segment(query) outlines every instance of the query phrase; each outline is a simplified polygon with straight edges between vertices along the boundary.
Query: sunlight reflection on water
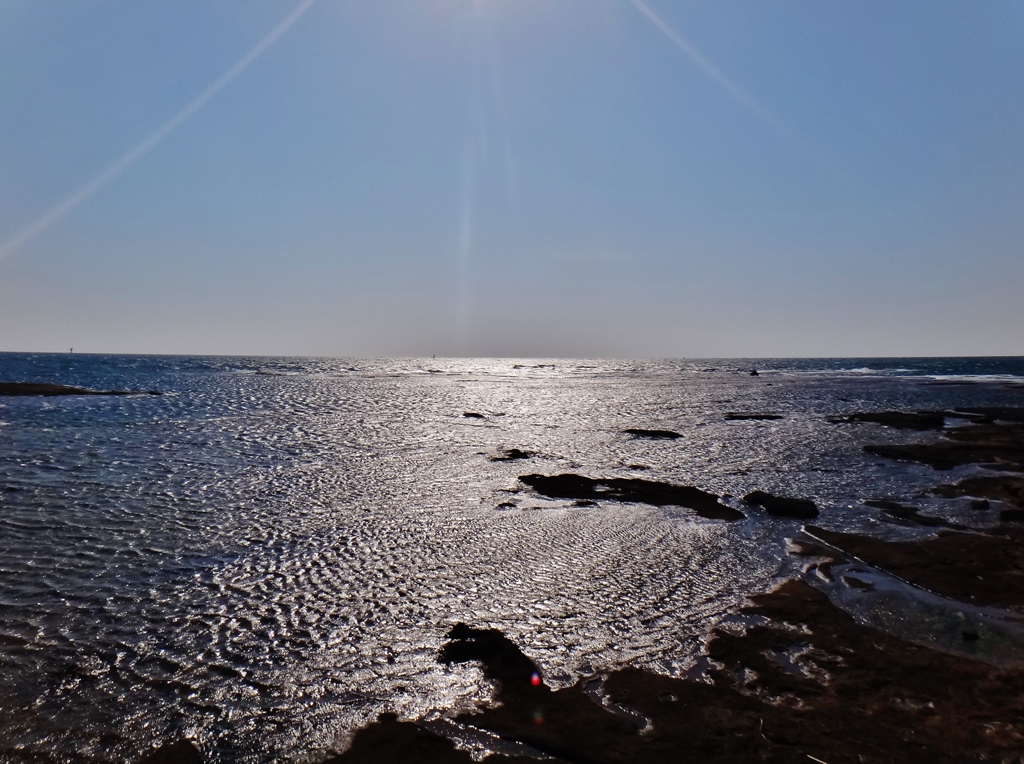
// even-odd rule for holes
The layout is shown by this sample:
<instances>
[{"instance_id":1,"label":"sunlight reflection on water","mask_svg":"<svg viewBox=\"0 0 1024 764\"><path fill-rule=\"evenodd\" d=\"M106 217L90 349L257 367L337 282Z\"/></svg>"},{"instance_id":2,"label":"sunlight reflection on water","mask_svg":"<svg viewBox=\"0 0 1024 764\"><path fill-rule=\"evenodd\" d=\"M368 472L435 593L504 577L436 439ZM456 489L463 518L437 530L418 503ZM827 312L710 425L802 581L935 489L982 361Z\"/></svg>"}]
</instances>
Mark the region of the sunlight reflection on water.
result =
<instances>
[{"instance_id":1,"label":"sunlight reflection on water","mask_svg":"<svg viewBox=\"0 0 1024 764\"><path fill-rule=\"evenodd\" d=\"M690 666L709 628L744 598L792 569L783 540L800 525L755 514L737 524L700 519L687 509L608 503L586 509L526 493L517 477L532 472L665 480L736 497L756 488L815 499L823 510L821 524L845 530L879 525L855 503L866 495L911 496L935 483L929 469L883 462L862 453L862 443L918 437L870 426L830 426L825 416L855 410L1002 403L1007 393L996 388L925 387L914 379L857 373L769 371L754 379L741 361L711 373L678 362L454 361L348 361L297 359L128 359L36 357L6 356L0 364L96 387L161 388L163 397L8 399L0 403L3 438L0 466L0 660L5 676L0 698L5 729L0 758L129 759L154 742L188 735L209 752L233 760L269 760L327 748L386 709L411 718L470 704L490 691L478 670L436 663L446 630L456 621L501 629L544 669L544 681L557 688L602 669L631 663L678 675ZM622 433L628 427L674 429L679 440L643 440ZM725 421L729 411L781 414L777 421ZM523 461L492 461L510 447L534 453Z\"/></svg>"}]
</instances>

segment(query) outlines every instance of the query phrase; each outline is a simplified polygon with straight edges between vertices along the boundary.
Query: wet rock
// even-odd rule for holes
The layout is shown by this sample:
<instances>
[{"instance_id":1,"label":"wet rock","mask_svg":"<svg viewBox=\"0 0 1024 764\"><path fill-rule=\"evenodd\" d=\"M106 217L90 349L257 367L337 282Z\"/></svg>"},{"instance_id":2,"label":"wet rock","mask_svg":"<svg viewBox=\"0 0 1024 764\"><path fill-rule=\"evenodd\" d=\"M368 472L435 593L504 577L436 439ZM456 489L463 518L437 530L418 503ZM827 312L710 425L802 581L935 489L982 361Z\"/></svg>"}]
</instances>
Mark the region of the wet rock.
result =
<instances>
[{"instance_id":1,"label":"wet rock","mask_svg":"<svg viewBox=\"0 0 1024 764\"><path fill-rule=\"evenodd\" d=\"M467 418L482 419L486 419L485 415L477 412L464 412L463 417Z\"/></svg>"},{"instance_id":2,"label":"wet rock","mask_svg":"<svg viewBox=\"0 0 1024 764\"><path fill-rule=\"evenodd\" d=\"M866 500L862 503L868 506L880 509L887 514L895 518L927 527L942 527L960 530L967 530L966 526L948 522L940 518L920 514L916 508L904 506L896 502L885 500Z\"/></svg>"},{"instance_id":3,"label":"wet rock","mask_svg":"<svg viewBox=\"0 0 1024 764\"><path fill-rule=\"evenodd\" d=\"M647 429L631 428L623 431L626 434L632 435L637 438L660 439L677 439L682 437L680 433L669 430L653 429Z\"/></svg>"},{"instance_id":4,"label":"wet rock","mask_svg":"<svg viewBox=\"0 0 1024 764\"><path fill-rule=\"evenodd\" d=\"M977 464L1004 471L1024 471L1024 408L964 408L951 413L955 416L973 416L976 421L961 427L950 428L943 431L943 439L935 443L867 445L864 451L888 458L921 462L943 471L962 465ZM948 412L932 412L945 417Z\"/></svg>"},{"instance_id":5,"label":"wet rock","mask_svg":"<svg viewBox=\"0 0 1024 764\"><path fill-rule=\"evenodd\" d=\"M725 414L725 420L732 421L753 420L758 421L779 420L785 418L781 415L773 414L763 414L755 413L749 414L730 412Z\"/></svg>"},{"instance_id":6,"label":"wet rock","mask_svg":"<svg viewBox=\"0 0 1024 764\"><path fill-rule=\"evenodd\" d=\"M529 459L537 455L535 452L516 448L510 448L508 449L503 449L498 456L491 457L490 461L497 462L504 462Z\"/></svg>"},{"instance_id":7,"label":"wet rock","mask_svg":"<svg viewBox=\"0 0 1024 764\"><path fill-rule=\"evenodd\" d=\"M456 764L470 764L474 761L468 752L456 749L452 742L412 722L400 722L395 714L382 714L375 723L360 731L353 740L351 747L343 754L329 758L322 764ZM505 762L510 760L502 756L488 757L488 761Z\"/></svg>"},{"instance_id":8,"label":"wet rock","mask_svg":"<svg viewBox=\"0 0 1024 764\"><path fill-rule=\"evenodd\" d=\"M506 741L524 744L559 761L590 764L675 764L680 761L713 764L786 764L798 762L915 762L1016 761L1024 738L1024 672L949 655L899 639L859 623L831 604L826 596L802 581L788 581L770 593L754 596L741 614L763 619L739 633L715 630L706 650L711 663L703 681L669 677L633 667L609 673L601 689L609 705L599 705L587 698L588 679L556 692L534 679L542 670L500 631L456 625L438 658L443 664L478 662L486 676L497 684L497 704L455 717L454 722L489 731ZM407 749L389 750L383 747L419 731L412 724L401 730L394 717L382 717L382 721L357 734L351 749L333 762L465 761L457 750L447 759L418 758ZM649 720L642 735L624 715ZM364 737L377 743L376 759L367 755Z\"/></svg>"},{"instance_id":9,"label":"wet rock","mask_svg":"<svg viewBox=\"0 0 1024 764\"><path fill-rule=\"evenodd\" d=\"M184 738L172 743L163 745L142 757L139 764L203 764L204 760L200 752L192 742Z\"/></svg>"},{"instance_id":10,"label":"wet rock","mask_svg":"<svg viewBox=\"0 0 1024 764\"><path fill-rule=\"evenodd\" d=\"M964 407L956 410L955 414L965 414L971 416L978 417L978 424L989 424L998 422L1024 424L1024 408L1016 407Z\"/></svg>"},{"instance_id":11,"label":"wet rock","mask_svg":"<svg viewBox=\"0 0 1024 764\"><path fill-rule=\"evenodd\" d=\"M970 506L972 510L980 511L989 509L991 503L986 499L979 499L970 501Z\"/></svg>"},{"instance_id":12,"label":"wet rock","mask_svg":"<svg viewBox=\"0 0 1024 764\"><path fill-rule=\"evenodd\" d=\"M95 390L71 386L44 383L0 382L0 396L42 396L46 397L59 396L104 395L113 396L136 395L161 395L160 391L153 390L145 391L117 390Z\"/></svg>"},{"instance_id":13,"label":"wet rock","mask_svg":"<svg viewBox=\"0 0 1024 764\"><path fill-rule=\"evenodd\" d=\"M750 376L759 376L759 373L757 369L752 369L750 372Z\"/></svg>"},{"instance_id":14,"label":"wet rock","mask_svg":"<svg viewBox=\"0 0 1024 764\"><path fill-rule=\"evenodd\" d=\"M941 595L973 604L1024 608L1024 577L1019 572L1024 569L1024 529L1003 527L986 534L941 530L934 538L917 541L890 542L859 534L842 533L807 525L806 531L851 556L904 580Z\"/></svg>"},{"instance_id":15,"label":"wet rock","mask_svg":"<svg viewBox=\"0 0 1024 764\"><path fill-rule=\"evenodd\" d=\"M706 518L733 521L744 519L744 514L720 503L718 496L690 486L683 486L636 478L594 479L574 474L563 474L551 476L533 474L520 476L520 480L540 494L550 498L595 501L613 501L649 504L655 506L680 506L692 509L699 515Z\"/></svg>"},{"instance_id":16,"label":"wet rock","mask_svg":"<svg viewBox=\"0 0 1024 764\"><path fill-rule=\"evenodd\" d=\"M757 490L747 494L742 498L745 503L763 508L768 514L779 517L786 517L800 519L812 519L818 517L819 511L814 502L806 499L779 497L763 491Z\"/></svg>"},{"instance_id":17,"label":"wet rock","mask_svg":"<svg viewBox=\"0 0 1024 764\"><path fill-rule=\"evenodd\" d=\"M849 586L865 591L871 591L875 589L875 585L873 582L867 581L852 575L843 576L843 581Z\"/></svg>"},{"instance_id":18,"label":"wet rock","mask_svg":"<svg viewBox=\"0 0 1024 764\"><path fill-rule=\"evenodd\" d=\"M931 491L936 495L948 498L966 496L974 497L985 500L984 506L974 507L976 502L972 502L972 508L979 509L987 508L989 499L1004 502L1012 505L1016 508L1024 509L1024 477L1013 475L997 475L967 478L953 485L939 485Z\"/></svg>"}]
</instances>

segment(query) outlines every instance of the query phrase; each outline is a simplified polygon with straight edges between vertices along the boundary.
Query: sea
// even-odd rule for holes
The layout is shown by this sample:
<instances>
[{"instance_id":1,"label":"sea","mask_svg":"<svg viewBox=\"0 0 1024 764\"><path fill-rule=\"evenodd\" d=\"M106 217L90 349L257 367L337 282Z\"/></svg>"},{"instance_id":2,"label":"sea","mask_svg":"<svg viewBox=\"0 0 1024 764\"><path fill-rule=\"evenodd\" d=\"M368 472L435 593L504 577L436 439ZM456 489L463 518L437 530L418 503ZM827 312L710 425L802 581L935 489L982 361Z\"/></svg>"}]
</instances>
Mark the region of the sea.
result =
<instances>
[{"instance_id":1,"label":"sea","mask_svg":"<svg viewBox=\"0 0 1024 764\"><path fill-rule=\"evenodd\" d=\"M921 537L932 530L908 526L862 504L868 497L913 502L923 513L972 523L997 521L998 510L970 510L968 500L930 497L929 488L979 471L971 466L947 472L869 455L864 444L926 441L940 436L868 424L832 424L828 418L853 412L1024 405L1024 358L937 358L602 360L536 359L361 359L0 353L0 381L48 382L105 390L159 391L161 395L0 397L0 762L133 762L162 743L190 739L211 762L315 762L344 747L353 732L387 711L406 719L437 720L486 702L494 691L477 666L442 666L436 658L453 623L500 629L543 669L544 681L556 689L625 665L676 676L695 671L710 630L729 621L746 598L800 572L804 561L786 552L802 522L770 517L741 502L752 489L814 500L822 527L892 538ZM719 494L748 516L738 523L704 519L687 509L601 501L585 507L532 494L517 478L530 473L640 478L694 486ZM626 428L673 429L681 438L661 441L631 437ZM729 420L728 413L780 415L777 420ZM511 448L530 453L529 459L503 460Z\"/></svg>"}]
</instances>

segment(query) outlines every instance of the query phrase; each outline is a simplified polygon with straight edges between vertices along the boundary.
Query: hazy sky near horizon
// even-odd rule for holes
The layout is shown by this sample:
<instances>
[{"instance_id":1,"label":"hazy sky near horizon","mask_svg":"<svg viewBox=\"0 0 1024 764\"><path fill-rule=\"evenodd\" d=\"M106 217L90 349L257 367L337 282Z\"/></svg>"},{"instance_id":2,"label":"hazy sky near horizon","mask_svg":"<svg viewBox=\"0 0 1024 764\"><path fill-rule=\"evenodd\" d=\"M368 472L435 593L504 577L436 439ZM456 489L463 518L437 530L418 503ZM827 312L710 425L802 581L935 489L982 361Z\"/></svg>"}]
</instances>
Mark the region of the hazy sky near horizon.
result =
<instances>
[{"instance_id":1,"label":"hazy sky near horizon","mask_svg":"<svg viewBox=\"0 0 1024 764\"><path fill-rule=\"evenodd\" d=\"M1024 2L950 0L315 0L0 0L0 350L369 356L412 355L646 357L1024 354Z\"/></svg>"}]
</instances>

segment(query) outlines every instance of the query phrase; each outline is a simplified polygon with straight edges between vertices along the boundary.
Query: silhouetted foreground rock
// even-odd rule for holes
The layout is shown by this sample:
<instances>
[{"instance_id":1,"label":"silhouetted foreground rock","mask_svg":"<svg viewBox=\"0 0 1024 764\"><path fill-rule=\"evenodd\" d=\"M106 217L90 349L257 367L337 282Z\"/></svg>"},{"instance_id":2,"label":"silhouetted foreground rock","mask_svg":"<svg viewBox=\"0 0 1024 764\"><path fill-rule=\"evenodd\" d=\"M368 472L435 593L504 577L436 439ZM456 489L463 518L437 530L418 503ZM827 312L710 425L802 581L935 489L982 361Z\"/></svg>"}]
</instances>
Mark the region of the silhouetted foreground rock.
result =
<instances>
[{"instance_id":1,"label":"silhouetted foreground rock","mask_svg":"<svg viewBox=\"0 0 1024 764\"><path fill-rule=\"evenodd\" d=\"M622 432L638 438L661 439L677 439L682 437L680 433L669 430L629 428Z\"/></svg>"},{"instance_id":2,"label":"silhouetted foreground rock","mask_svg":"<svg viewBox=\"0 0 1024 764\"><path fill-rule=\"evenodd\" d=\"M498 683L498 705L454 720L528 746L564 762L584 764L702 762L740 764L820 761L835 764L917 762L1017 761L1024 744L1024 673L949 655L903 641L863 625L830 604L826 596L801 581L788 581L771 593L755 597L742 612L769 619L739 635L716 630L707 650L715 663L705 682L671 678L632 668L610 673L602 687L608 706L591 701L585 693L589 680L556 692L532 681L539 668L500 632L456 626L439 658L444 663L479 661L485 674ZM358 733L349 752L332 759L333 764L406 762L420 760L394 741L425 740L424 731L406 732L390 716ZM454 750L437 759L439 748L429 749L430 762L465 762L465 754ZM644 732L628 718L645 719Z\"/></svg>"},{"instance_id":3,"label":"silhouetted foreground rock","mask_svg":"<svg viewBox=\"0 0 1024 764\"><path fill-rule=\"evenodd\" d=\"M498 683L498 696L503 705L499 708L491 708L483 716L461 716L458 721L489 730L508 740L514 740L561 760L573 762L626 761L631 748L627 741L638 736L635 723L610 713L589 699L580 686L561 691L552 691L543 683L539 667L521 652L519 648L499 631L492 629L475 629L459 623L448 634L450 642L441 650L439 660L443 663L480 662L485 676Z\"/></svg>"},{"instance_id":4,"label":"silhouetted foreground rock","mask_svg":"<svg viewBox=\"0 0 1024 764\"><path fill-rule=\"evenodd\" d=\"M526 697L540 697L550 692L540 681L539 669L536 664L524 655L515 644L496 629L477 629L458 622L447 634L448 642L440 651L439 662L447 664L478 661L482 664L486 677L501 683L502 687L511 695L522 695Z\"/></svg>"},{"instance_id":5,"label":"silhouetted foreground rock","mask_svg":"<svg viewBox=\"0 0 1024 764\"><path fill-rule=\"evenodd\" d=\"M160 395L160 391L100 390L92 390L84 388L46 383L0 382L0 396L66 396L89 395L135 395L139 394Z\"/></svg>"},{"instance_id":6,"label":"silhouetted foreground rock","mask_svg":"<svg viewBox=\"0 0 1024 764\"><path fill-rule=\"evenodd\" d=\"M935 538L919 541L889 542L858 534L843 533L807 526L807 531L842 551L904 580L941 595L978 605L1024 608L1024 529L1002 527L987 534L940 531Z\"/></svg>"},{"instance_id":7,"label":"silhouetted foreground rock","mask_svg":"<svg viewBox=\"0 0 1024 764\"><path fill-rule=\"evenodd\" d=\"M681 506L691 509L704 518L734 521L745 519L743 513L721 504L718 496L690 486L683 486L635 478L594 479L574 474L563 474L551 476L533 474L520 476L520 480L540 494L550 498L579 500L584 501L610 500L624 502L646 503L655 506Z\"/></svg>"},{"instance_id":8,"label":"silhouetted foreground rock","mask_svg":"<svg viewBox=\"0 0 1024 764\"><path fill-rule=\"evenodd\" d=\"M756 414L758 413L749 414L730 412L725 414L724 418L728 421L734 421L751 420L760 421L779 420L785 418L781 415L773 414Z\"/></svg>"},{"instance_id":9,"label":"silhouetted foreground rock","mask_svg":"<svg viewBox=\"0 0 1024 764\"><path fill-rule=\"evenodd\" d=\"M812 519L818 517L819 511L814 502L806 499L779 497L763 491L758 490L749 493L742 498L748 504L761 507L769 514L774 516L801 519Z\"/></svg>"}]
</instances>

